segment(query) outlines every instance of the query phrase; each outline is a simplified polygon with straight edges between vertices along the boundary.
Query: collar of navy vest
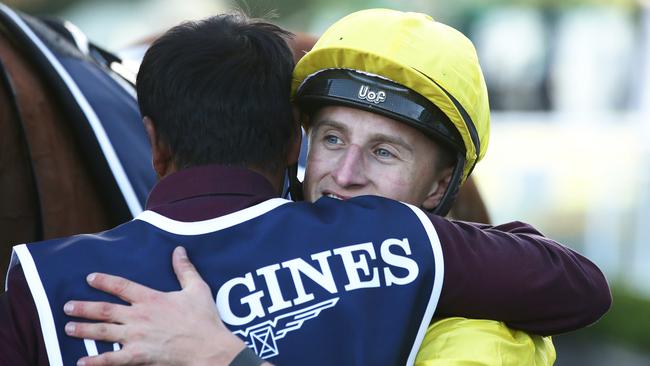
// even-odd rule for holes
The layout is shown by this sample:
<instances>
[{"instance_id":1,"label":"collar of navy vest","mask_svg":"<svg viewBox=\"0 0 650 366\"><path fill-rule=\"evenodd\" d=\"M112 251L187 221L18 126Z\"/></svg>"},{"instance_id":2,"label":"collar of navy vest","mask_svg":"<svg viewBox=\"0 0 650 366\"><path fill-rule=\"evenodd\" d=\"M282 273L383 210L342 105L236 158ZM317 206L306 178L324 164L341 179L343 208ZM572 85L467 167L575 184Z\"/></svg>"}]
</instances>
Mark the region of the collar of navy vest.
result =
<instances>
[{"instance_id":1,"label":"collar of navy vest","mask_svg":"<svg viewBox=\"0 0 650 366\"><path fill-rule=\"evenodd\" d=\"M279 196L269 181L260 174L245 168L224 166L215 164L186 168L173 173L159 181L152 190L147 201L146 209L150 210L155 207L197 197L213 195L256 196L271 198Z\"/></svg>"},{"instance_id":2,"label":"collar of navy vest","mask_svg":"<svg viewBox=\"0 0 650 366\"><path fill-rule=\"evenodd\" d=\"M144 221L165 231L179 235L201 235L225 229L255 218L291 201L281 198L272 198L254 206L225 215L206 220L190 222L177 221L152 211L144 211L134 219Z\"/></svg>"}]
</instances>

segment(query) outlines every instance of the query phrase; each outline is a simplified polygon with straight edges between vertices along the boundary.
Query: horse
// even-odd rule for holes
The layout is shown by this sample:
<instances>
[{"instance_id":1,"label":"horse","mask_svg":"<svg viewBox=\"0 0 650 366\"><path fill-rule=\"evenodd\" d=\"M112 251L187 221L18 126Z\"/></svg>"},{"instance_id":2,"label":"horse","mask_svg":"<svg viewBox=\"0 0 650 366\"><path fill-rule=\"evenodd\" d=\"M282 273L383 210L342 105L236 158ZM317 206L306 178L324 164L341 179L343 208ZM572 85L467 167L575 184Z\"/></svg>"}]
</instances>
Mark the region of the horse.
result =
<instances>
[{"instance_id":1,"label":"horse","mask_svg":"<svg viewBox=\"0 0 650 366\"><path fill-rule=\"evenodd\" d=\"M133 86L133 75L127 75L120 67L120 59L84 39L83 35L69 23L33 18L0 4L0 269L8 268L12 245L83 233L103 231L131 219L142 210L148 193L157 179L152 169L148 140L141 123ZM469 221L489 223L488 211L471 177L461 189L451 213L454 218ZM296 61L316 43L316 37L299 33L291 42Z\"/></svg>"}]
</instances>

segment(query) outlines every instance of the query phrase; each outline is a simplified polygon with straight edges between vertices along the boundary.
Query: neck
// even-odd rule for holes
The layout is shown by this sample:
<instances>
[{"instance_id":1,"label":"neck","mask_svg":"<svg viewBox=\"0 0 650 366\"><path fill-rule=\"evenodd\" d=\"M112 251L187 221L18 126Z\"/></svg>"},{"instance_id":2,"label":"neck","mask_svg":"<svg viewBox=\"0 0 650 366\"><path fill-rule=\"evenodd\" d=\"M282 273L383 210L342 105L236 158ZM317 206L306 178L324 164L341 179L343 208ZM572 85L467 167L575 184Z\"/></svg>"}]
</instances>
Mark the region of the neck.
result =
<instances>
[{"instance_id":1,"label":"neck","mask_svg":"<svg viewBox=\"0 0 650 366\"><path fill-rule=\"evenodd\" d=\"M249 169L263 176L270 182L278 196L282 195L284 186L285 169L281 169L273 172L269 172L263 169L260 169L256 167L246 167Z\"/></svg>"}]
</instances>

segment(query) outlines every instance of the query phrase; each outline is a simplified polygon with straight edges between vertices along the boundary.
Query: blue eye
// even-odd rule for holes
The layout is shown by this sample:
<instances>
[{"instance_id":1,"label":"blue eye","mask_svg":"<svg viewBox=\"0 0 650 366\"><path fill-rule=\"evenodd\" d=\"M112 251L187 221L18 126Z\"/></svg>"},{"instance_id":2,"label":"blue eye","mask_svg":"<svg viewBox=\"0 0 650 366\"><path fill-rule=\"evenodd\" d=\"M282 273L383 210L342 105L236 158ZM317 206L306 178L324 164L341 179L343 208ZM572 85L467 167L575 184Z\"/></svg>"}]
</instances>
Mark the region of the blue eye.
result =
<instances>
[{"instance_id":1,"label":"blue eye","mask_svg":"<svg viewBox=\"0 0 650 366\"><path fill-rule=\"evenodd\" d=\"M382 158L389 158L394 156L391 152L386 149L382 148L379 148L375 150L375 155Z\"/></svg>"},{"instance_id":2,"label":"blue eye","mask_svg":"<svg viewBox=\"0 0 650 366\"><path fill-rule=\"evenodd\" d=\"M325 142L329 144L335 145L340 143L341 140L337 137L333 135L328 135L324 137Z\"/></svg>"}]
</instances>

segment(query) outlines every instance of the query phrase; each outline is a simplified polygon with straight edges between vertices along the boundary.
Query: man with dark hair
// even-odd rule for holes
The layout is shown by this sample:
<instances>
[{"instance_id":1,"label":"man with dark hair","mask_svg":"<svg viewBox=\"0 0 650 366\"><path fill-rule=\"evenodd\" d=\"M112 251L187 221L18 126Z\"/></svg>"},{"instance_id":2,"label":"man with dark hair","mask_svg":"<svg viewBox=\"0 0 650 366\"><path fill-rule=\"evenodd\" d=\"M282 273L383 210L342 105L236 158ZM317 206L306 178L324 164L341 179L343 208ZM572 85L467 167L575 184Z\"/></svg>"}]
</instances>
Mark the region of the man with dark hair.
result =
<instances>
[{"instance_id":1,"label":"man with dark hair","mask_svg":"<svg viewBox=\"0 0 650 366\"><path fill-rule=\"evenodd\" d=\"M152 45L142 63L136 85L141 112L148 130L154 127L156 138L167 154L161 159L154 159L156 172L164 174L166 168L178 170L194 166L214 164L247 167L273 174L284 171L286 157L292 145L286 141L296 141L298 132L289 103L269 102L272 96L289 95L288 81L293 67L291 51L279 42L291 34L269 23L241 22L234 16L223 16L221 21L206 21L199 23L186 23L172 29L161 39ZM190 33L197 35L189 41L185 41ZM202 61L207 59L215 60L215 65ZM213 45L200 49L199 45Z\"/></svg>"},{"instance_id":2,"label":"man with dark hair","mask_svg":"<svg viewBox=\"0 0 650 366\"><path fill-rule=\"evenodd\" d=\"M98 320L108 320L115 313L139 309L138 305L110 305L111 297L79 284L87 273L97 271L112 273L164 292L178 287L167 259L174 247L184 245L207 282L203 293L214 293L221 316L233 332L248 339L259 355L284 365L309 358L311 364L412 364L433 313L501 319L533 332L552 333L590 324L603 314L610 302L607 284L599 270L585 258L544 237L530 226L518 222L495 227L451 222L412 206L374 196L353 197L345 202L325 197L314 203L294 203L278 198L283 186L284 168L297 160L299 137L290 102L292 60L284 38L287 34L275 26L237 16L222 16L175 27L160 38L145 55L138 78L138 96L152 147L154 167L162 179L152 190L145 212L132 221L104 233L72 237L15 247L16 259L8 277L8 291L2 301L13 335L0 338L0 360L13 365L42 363L69 364L81 357L118 349L120 345L66 337L65 333L81 336L93 325L66 324L77 309L70 299L92 300L89 306L104 310ZM234 352L211 354L177 353L185 362L222 364L234 359ZM132 302L144 288L124 280L119 294L123 301ZM97 330L112 342L115 332L126 331L118 324L99 324ZM176 249L174 267L186 289L182 268L183 251ZM464 164L454 174L458 183L472 171ZM204 309L196 301L185 302L181 309ZM553 304L560 294L568 304L559 309ZM238 353L244 344L231 338L229 342ZM107 277L92 275L87 280L95 285ZM481 151L476 144L470 154L475 162ZM238 362L252 355L244 351L235 358ZM151 301L161 296L158 292L145 295ZM373 104L380 94L365 94ZM347 199L333 191L320 194ZM337 147L338 138L323 137ZM510 276L514 260L518 276ZM375 149L378 158L384 157L384 150ZM593 300L590 304L579 303L585 298ZM131 345L122 341L126 352ZM218 321L206 325L218 327Z\"/></svg>"},{"instance_id":3,"label":"man with dark hair","mask_svg":"<svg viewBox=\"0 0 650 366\"><path fill-rule=\"evenodd\" d=\"M301 132L293 117L289 97L294 61L285 40L290 34L274 25L237 15L223 15L199 22L185 23L174 28L152 46L138 76L137 88L145 126L151 142L154 168L161 179L150 195L147 208L167 219L190 221L204 220L260 204L277 195L282 190L285 166L297 159ZM7 292L0 296L0 365L72 364L91 349L65 336L59 307L70 298L95 298L75 284L93 269L133 275L146 283L162 285L169 280L164 274L171 275L168 259L177 242L165 244L164 240L137 245L141 234L148 238L151 227L143 217L99 235L73 237L16 247L7 279ZM271 200L261 207L277 205L277 201Z\"/></svg>"},{"instance_id":4,"label":"man with dark hair","mask_svg":"<svg viewBox=\"0 0 650 366\"><path fill-rule=\"evenodd\" d=\"M138 74L136 86L140 108L146 124L155 126L156 136L174 152L169 155L176 170L194 166L215 164L251 167L273 174L283 172L286 165L285 159L291 146L285 141L295 141L297 130L289 103L277 103L277 96L288 96L292 68L291 51L279 41L291 34L269 23L253 22L240 22L236 16L229 16L220 21L206 21L199 23L186 23L174 28L151 46ZM196 35L187 42L189 32ZM201 60L214 59L214 64Z\"/></svg>"}]
</instances>

